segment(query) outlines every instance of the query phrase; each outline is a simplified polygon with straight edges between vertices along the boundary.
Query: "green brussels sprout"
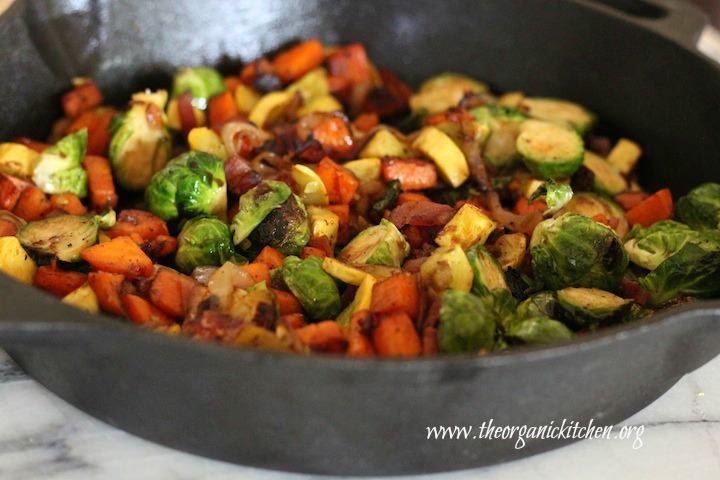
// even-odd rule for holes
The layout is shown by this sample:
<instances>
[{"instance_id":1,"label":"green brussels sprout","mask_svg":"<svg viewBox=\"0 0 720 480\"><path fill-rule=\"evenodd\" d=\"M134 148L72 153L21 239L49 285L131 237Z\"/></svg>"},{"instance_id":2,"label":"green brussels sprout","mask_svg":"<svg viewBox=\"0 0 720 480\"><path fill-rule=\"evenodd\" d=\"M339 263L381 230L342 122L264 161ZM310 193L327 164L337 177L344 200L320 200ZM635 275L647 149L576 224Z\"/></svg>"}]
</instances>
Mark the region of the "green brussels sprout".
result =
<instances>
[{"instance_id":1,"label":"green brussels sprout","mask_svg":"<svg viewBox=\"0 0 720 480\"><path fill-rule=\"evenodd\" d=\"M600 325L615 322L623 319L630 310L633 302L615 295L606 291L593 288L582 288L568 287L557 292L557 299L560 310L560 315L567 323L576 328L595 328Z\"/></svg>"},{"instance_id":2,"label":"green brussels sprout","mask_svg":"<svg viewBox=\"0 0 720 480\"><path fill-rule=\"evenodd\" d=\"M587 217L572 213L566 213L559 217L545 220L536 227L531 238L530 249L532 267L535 277L552 290L558 290L569 286L595 288L610 291L616 291L628 264L628 255L621 241L612 229Z\"/></svg>"},{"instance_id":3,"label":"green brussels sprout","mask_svg":"<svg viewBox=\"0 0 720 480\"><path fill-rule=\"evenodd\" d=\"M337 285L332 277L322 269L322 259L312 256L302 260L296 256L287 256L283 262L282 271L282 277L288 287L300 302L304 310L311 319L316 320L334 319L341 312L341 301Z\"/></svg>"},{"instance_id":4,"label":"green brussels sprout","mask_svg":"<svg viewBox=\"0 0 720 480\"><path fill-rule=\"evenodd\" d=\"M385 265L399 268L410 252L410 246L403 235L392 222L382 218L379 225L370 227L362 231L345 246L338 256L338 260L347 263Z\"/></svg>"},{"instance_id":5,"label":"green brussels sprout","mask_svg":"<svg viewBox=\"0 0 720 480\"><path fill-rule=\"evenodd\" d=\"M525 97L520 104L520 108L532 117L551 122L569 126L576 130L580 135L584 135L593 127L597 120L596 115L580 105L569 101L555 98Z\"/></svg>"},{"instance_id":6,"label":"green brussels sprout","mask_svg":"<svg viewBox=\"0 0 720 480\"><path fill-rule=\"evenodd\" d=\"M547 215L556 213L568 204L573 197L573 192L572 188L569 184L557 183L551 179L546 182L535 190L529 198L527 203L532 204L534 200L541 196L545 196L545 201L548 207L548 209L543 213Z\"/></svg>"},{"instance_id":7,"label":"green brussels sprout","mask_svg":"<svg viewBox=\"0 0 720 480\"><path fill-rule=\"evenodd\" d=\"M250 234L273 210L277 208L291 196L292 192L286 183L277 181L264 181L259 184L242 195L239 200L239 208L237 213L232 220L231 228L235 245L239 245L247 239Z\"/></svg>"},{"instance_id":8,"label":"green brussels sprout","mask_svg":"<svg viewBox=\"0 0 720 480\"><path fill-rule=\"evenodd\" d=\"M233 219L231 227L234 243L248 249L259 246L269 245L288 255L298 255L310 239L310 225L307 211L301 199L292 193L289 187L284 182L276 181L264 181L240 197L238 212Z\"/></svg>"},{"instance_id":9,"label":"green brussels sprout","mask_svg":"<svg viewBox=\"0 0 720 480\"><path fill-rule=\"evenodd\" d=\"M543 344L572 339L575 335L566 325L559 321L545 316L537 316L515 322L506 327L505 332L505 337L514 341L518 341L529 344Z\"/></svg>"},{"instance_id":10,"label":"green brussels sprout","mask_svg":"<svg viewBox=\"0 0 720 480\"><path fill-rule=\"evenodd\" d=\"M222 75L216 70L210 67L188 67L180 70L174 75L172 96L175 98L188 91L192 93L192 105L197 108L203 110L207 109L208 100L218 94L223 93L226 89Z\"/></svg>"},{"instance_id":11,"label":"green brussels sprout","mask_svg":"<svg viewBox=\"0 0 720 480\"><path fill-rule=\"evenodd\" d=\"M60 215L28 223L18 230L16 237L25 248L40 255L54 255L59 260L67 262L79 261L81 251L96 244L98 239L98 233L101 226L106 227L114 225L114 211L110 210L106 215Z\"/></svg>"},{"instance_id":12,"label":"green brussels sprout","mask_svg":"<svg viewBox=\"0 0 720 480\"><path fill-rule=\"evenodd\" d=\"M204 214L213 214L221 218L226 217L227 201L225 176L223 160L214 155L197 151L191 151L183 154L170 161L167 166L154 175L145 193L145 198L149 210L166 221L182 217L187 218Z\"/></svg>"},{"instance_id":13,"label":"green brussels sprout","mask_svg":"<svg viewBox=\"0 0 720 480\"><path fill-rule=\"evenodd\" d=\"M535 317L543 317L556 318L557 300L553 292L546 291L536 293L527 298L518 305L516 313L520 319L523 319Z\"/></svg>"},{"instance_id":14,"label":"green brussels sprout","mask_svg":"<svg viewBox=\"0 0 720 480\"><path fill-rule=\"evenodd\" d=\"M627 234L630 228L625 213L619 205L610 198L600 194L589 192L577 192L572 197L568 203L555 215L558 216L568 212L580 214L590 218L601 215L609 219L617 218L618 224L614 229L620 238L624 238Z\"/></svg>"},{"instance_id":15,"label":"green brussels sprout","mask_svg":"<svg viewBox=\"0 0 720 480\"><path fill-rule=\"evenodd\" d=\"M268 245L287 255L300 255L303 249L310 239L310 224L307 211L301 199L294 194L268 214L265 218L249 235L248 239L253 247L258 246Z\"/></svg>"},{"instance_id":16,"label":"green brussels sprout","mask_svg":"<svg viewBox=\"0 0 720 480\"><path fill-rule=\"evenodd\" d=\"M720 232L716 230L708 230L701 233L700 242L696 244L688 242L676 253L666 259L652 271L637 282L649 292L649 297L646 305L652 308L659 307L676 299L681 295L685 295L704 298L720 295Z\"/></svg>"},{"instance_id":17,"label":"green brussels sprout","mask_svg":"<svg viewBox=\"0 0 720 480\"><path fill-rule=\"evenodd\" d=\"M242 263L245 259L235 252L230 230L227 224L218 218L201 216L190 219L184 225L178 237L178 248L175 259L179 271L189 274L198 266L220 266L229 260L235 263Z\"/></svg>"},{"instance_id":18,"label":"green brussels sprout","mask_svg":"<svg viewBox=\"0 0 720 480\"><path fill-rule=\"evenodd\" d=\"M146 188L149 184L153 175L164 167L170 158L172 149L171 135L165 125L163 110L168 94L163 90L153 93L140 93L133 95L133 101L129 110L123 114L114 118L110 128L113 132L108 151L115 179L122 187L132 190L141 190Z\"/></svg>"},{"instance_id":19,"label":"green brussels sprout","mask_svg":"<svg viewBox=\"0 0 720 480\"><path fill-rule=\"evenodd\" d=\"M701 240L701 234L684 224L671 220L664 220L655 223L649 227L645 228L639 225L635 225L625 238L625 247L632 262L637 265L648 270L654 270L666 259L676 253L688 243L699 244Z\"/></svg>"},{"instance_id":20,"label":"green brussels sprout","mask_svg":"<svg viewBox=\"0 0 720 480\"><path fill-rule=\"evenodd\" d=\"M720 183L706 183L693 189L685 196L680 198L676 204L676 215L679 220L697 230L714 229L720 228Z\"/></svg>"},{"instance_id":21,"label":"green brussels sprout","mask_svg":"<svg viewBox=\"0 0 720 480\"><path fill-rule=\"evenodd\" d=\"M442 352L458 353L469 352L476 353L483 349L491 349L494 345L496 326L495 316L492 311L492 302L470 293L454 289L448 289L443 293L438 326L438 346Z\"/></svg>"},{"instance_id":22,"label":"green brussels sprout","mask_svg":"<svg viewBox=\"0 0 720 480\"><path fill-rule=\"evenodd\" d=\"M584 144L582 138L575 130L559 124L536 120L527 120L520 125L520 133L516 141L516 148L523 158L526 167L538 178L553 179L570 177L579 169L583 162L584 156Z\"/></svg>"},{"instance_id":23,"label":"green brussels sprout","mask_svg":"<svg viewBox=\"0 0 720 480\"><path fill-rule=\"evenodd\" d=\"M493 165L500 168L514 166L521 158L516 146L516 140L520 133L520 123L528 118L525 113L515 108L494 104L489 104L469 110L475 122L485 126L490 133L483 147L483 157Z\"/></svg>"},{"instance_id":24,"label":"green brussels sprout","mask_svg":"<svg viewBox=\"0 0 720 480\"><path fill-rule=\"evenodd\" d=\"M502 267L489 250L482 245L476 244L467 251L466 255L473 271L473 282L471 291L477 295L482 295L493 292L497 289L508 289L508 285Z\"/></svg>"},{"instance_id":25,"label":"green brussels sprout","mask_svg":"<svg viewBox=\"0 0 720 480\"><path fill-rule=\"evenodd\" d=\"M61 139L53 146L42 152L33 171L32 180L45 194L73 193L82 198L87 195L87 174L81 165L86 152L88 135L87 129L82 129Z\"/></svg>"}]
</instances>

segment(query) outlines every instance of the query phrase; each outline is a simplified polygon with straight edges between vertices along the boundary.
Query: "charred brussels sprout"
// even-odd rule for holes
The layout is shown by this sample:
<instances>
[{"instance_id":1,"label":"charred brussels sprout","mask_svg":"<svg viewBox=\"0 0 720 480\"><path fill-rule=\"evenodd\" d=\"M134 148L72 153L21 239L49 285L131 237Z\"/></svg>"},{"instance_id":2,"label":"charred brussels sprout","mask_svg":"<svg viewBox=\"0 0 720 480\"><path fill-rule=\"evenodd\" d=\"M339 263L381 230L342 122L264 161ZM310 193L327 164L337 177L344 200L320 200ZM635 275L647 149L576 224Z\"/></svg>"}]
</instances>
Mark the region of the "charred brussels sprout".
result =
<instances>
[{"instance_id":1,"label":"charred brussels sprout","mask_svg":"<svg viewBox=\"0 0 720 480\"><path fill-rule=\"evenodd\" d=\"M167 99L167 92L161 90L154 93L141 93L133 95L133 101L129 110L122 115L114 118L110 128L113 134L109 147L109 154L116 181L125 188L133 190L142 190L148 186L154 174L164 167L171 155L172 144L170 134L165 124L163 109Z\"/></svg>"},{"instance_id":2,"label":"charred brussels sprout","mask_svg":"<svg viewBox=\"0 0 720 480\"><path fill-rule=\"evenodd\" d=\"M298 299L309 317L314 320L334 319L341 312L341 302L338 288L333 278L322 269L322 259L311 256L303 260L295 256L287 256L283 262L282 271L282 277L290 290Z\"/></svg>"},{"instance_id":3,"label":"charred brussels sprout","mask_svg":"<svg viewBox=\"0 0 720 480\"><path fill-rule=\"evenodd\" d=\"M227 224L215 217L196 217L187 221L178 236L178 248L175 259L178 269L183 272L189 274L198 266L219 266L228 261L235 263L241 263L244 259L235 252L230 231Z\"/></svg>"},{"instance_id":4,"label":"charred brussels sprout","mask_svg":"<svg viewBox=\"0 0 720 480\"><path fill-rule=\"evenodd\" d=\"M63 138L54 145L42 152L33 171L32 180L46 194L73 193L82 198L87 195L87 175L81 164L86 152L88 135L86 128Z\"/></svg>"},{"instance_id":5,"label":"charred brussels sprout","mask_svg":"<svg viewBox=\"0 0 720 480\"><path fill-rule=\"evenodd\" d=\"M720 183L706 183L695 188L687 195L678 199L676 207L676 213L679 220L697 230L714 229L720 228Z\"/></svg>"},{"instance_id":6,"label":"charred brussels sprout","mask_svg":"<svg viewBox=\"0 0 720 480\"><path fill-rule=\"evenodd\" d=\"M299 255L310 238L310 225L306 209L301 200L296 195L292 195L277 208L271 211L260 224L251 233L248 238L253 246L269 245L286 255Z\"/></svg>"},{"instance_id":7,"label":"charred brussels sprout","mask_svg":"<svg viewBox=\"0 0 720 480\"><path fill-rule=\"evenodd\" d=\"M248 238L250 234L273 210L277 208L291 196L292 192L285 182L273 181L264 181L241 196L239 200L239 207L238 212L232 220L231 229L233 233L233 240L236 245L239 245Z\"/></svg>"},{"instance_id":8,"label":"charred brussels sprout","mask_svg":"<svg viewBox=\"0 0 720 480\"><path fill-rule=\"evenodd\" d=\"M591 328L621 320L631 309L632 301L624 299L606 291L593 288L580 288L568 287L557 292L557 298L561 313L567 323L576 328Z\"/></svg>"},{"instance_id":9,"label":"charred brussels sprout","mask_svg":"<svg viewBox=\"0 0 720 480\"><path fill-rule=\"evenodd\" d=\"M469 352L476 353L483 349L492 349L495 338L496 323L492 311L492 302L470 293L448 288L442 295L438 332L438 341L440 350L444 352L459 353Z\"/></svg>"},{"instance_id":10,"label":"charred brussels sprout","mask_svg":"<svg viewBox=\"0 0 720 480\"><path fill-rule=\"evenodd\" d=\"M97 243L99 228L108 228L114 224L114 213L103 216L95 215L59 215L46 219L28 223L17 232L16 236L24 247L41 255L54 255L59 260L67 262L80 261L80 252L85 249Z\"/></svg>"},{"instance_id":11,"label":"charred brussels sprout","mask_svg":"<svg viewBox=\"0 0 720 480\"><path fill-rule=\"evenodd\" d=\"M570 286L596 288L614 292L618 287L628 263L628 255L620 240L612 229L587 217L571 213L567 213L559 217L545 220L536 227L531 238L530 250L534 275L550 289L557 290Z\"/></svg>"},{"instance_id":12,"label":"charred brussels sprout","mask_svg":"<svg viewBox=\"0 0 720 480\"><path fill-rule=\"evenodd\" d=\"M702 238L701 234L682 223L670 220L663 220L645 228L636 224L625 239L625 246L631 262L648 270L654 270L666 259L679 251L687 243L699 244Z\"/></svg>"},{"instance_id":13,"label":"charred brussels sprout","mask_svg":"<svg viewBox=\"0 0 720 480\"><path fill-rule=\"evenodd\" d=\"M188 91L192 94L192 105L201 110L205 110L209 99L218 94L223 93L226 89L222 75L216 70L210 67L188 67L180 70L176 73L173 82L173 89L172 96L174 98Z\"/></svg>"},{"instance_id":14,"label":"charred brussels sprout","mask_svg":"<svg viewBox=\"0 0 720 480\"><path fill-rule=\"evenodd\" d=\"M216 156L202 152L195 152L191 151L183 154L169 162L166 167L154 175L145 193L145 197L149 210L166 221L182 217L187 218L205 214L213 214L221 218L225 217L227 204L225 174L222 160Z\"/></svg>"},{"instance_id":15,"label":"charred brussels sprout","mask_svg":"<svg viewBox=\"0 0 720 480\"><path fill-rule=\"evenodd\" d=\"M646 276L639 279L639 283L649 292L649 298L646 305L652 308L659 307L676 299L681 295L686 295L696 297L712 297L720 294L720 232L716 230L709 230L701 234L699 243L686 243L678 252L664 260L661 264Z\"/></svg>"},{"instance_id":16,"label":"charred brussels sprout","mask_svg":"<svg viewBox=\"0 0 720 480\"><path fill-rule=\"evenodd\" d=\"M264 245L269 245L288 255L298 255L310 239L310 226L306 209L301 200L293 194L287 184L277 181L265 181L244 194L239 201L239 209L232 221L233 240L235 244L247 249Z\"/></svg>"},{"instance_id":17,"label":"charred brussels sprout","mask_svg":"<svg viewBox=\"0 0 720 480\"><path fill-rule=\"evenodd\" d=\"M367 228L361 232L352 240L346 246L339 254L338 259L347 263L385 265L395 267L400 267L410 251L410 246L395 225L383 218L379 225Z\"/></svg>"}]
</instances>

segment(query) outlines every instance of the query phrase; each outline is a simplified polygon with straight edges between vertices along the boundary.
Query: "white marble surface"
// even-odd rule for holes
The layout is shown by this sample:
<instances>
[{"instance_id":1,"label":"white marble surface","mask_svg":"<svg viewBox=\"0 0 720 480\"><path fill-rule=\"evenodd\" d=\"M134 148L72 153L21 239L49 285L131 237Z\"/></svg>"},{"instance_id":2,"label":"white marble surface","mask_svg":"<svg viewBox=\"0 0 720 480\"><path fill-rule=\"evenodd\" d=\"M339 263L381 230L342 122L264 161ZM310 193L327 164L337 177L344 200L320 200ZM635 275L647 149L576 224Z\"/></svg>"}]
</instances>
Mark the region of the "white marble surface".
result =
<instances>
[{"instance_id":1,"label":"white marble surface","mask_svg":"<svg viewBox=\"0 0 720 480\"><path fill-rule=\"evenodd\" d=\"M0 350L0 480L50 479L55 480L131 480L142 479L165 480L235 480L304 479L313 477L248 468L215 461L175 451L143 440L106 425L68 405L18 370ZM643 426L642 447L632 449L633 441L613 439L587 440L544 454L502 465L452 473L402 478L424 478L438 480L459 480L481 478L485 480L550 479L604 480L608 479L659 480L691 480L720 479L720 357L684 377L661 398L622 424ZM720 59L720 35L709 29L700 39L701 51Z\"/></svg>"}]
</instances>

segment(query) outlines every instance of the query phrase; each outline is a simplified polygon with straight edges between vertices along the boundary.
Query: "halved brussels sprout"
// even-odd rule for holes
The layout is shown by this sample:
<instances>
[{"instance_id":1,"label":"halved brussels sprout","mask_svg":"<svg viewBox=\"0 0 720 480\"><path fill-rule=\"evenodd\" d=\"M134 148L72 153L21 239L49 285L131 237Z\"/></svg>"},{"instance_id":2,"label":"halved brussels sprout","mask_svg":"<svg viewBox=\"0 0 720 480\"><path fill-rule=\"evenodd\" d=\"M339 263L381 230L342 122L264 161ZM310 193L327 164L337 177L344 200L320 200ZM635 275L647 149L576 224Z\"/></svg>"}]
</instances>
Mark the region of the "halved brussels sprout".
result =
<instances>
[{"instance_id":1,"label":"halved brussels sprout","mask_svg":"<svg viewBox=\"0 0 720 480\"><path fill-rule=\"evenodd\" d=\"M591 218L600 215L610 220L614 218L618 220L618 224L614 229L620 238L624 238L627 234L630 228L625 213L620 206L608 197L594 193L588 192L576 192L570 200L555 216L559 216L570 211Z\"/></svg>"},{"instance_id":2,"label":"halved brussels sprout","mask_svg":"<svg viewBox=\"0 0 720 480\"><path fill-rule=\"evenodd\" d=\"M701 238L698 244L687 242L678 252L664 260L659 266L638 281L649 293L649 298L646 305L652 308L656 308L676 299L681 295L685 295L704 298L720 295L720 232L716 230L708 230L701 233Z\"/></svg>"},{"instance_id":3,"label":"halved brussels sprout","mask_svg":"<svg viewBox=\"0 0 720 480\"><path fill-rule=\"evenodd\" d=\"M80 252L85 249L97 243L101 217L96 215L59 215L45 219L31 222L19 229L16 235L24 247L41 255L55 255L60 261L71 262L80 260Z\"/></svg>"},{"instance_id":4,"label":"halved brussels sprout","mask_svg":"<svg viewBox=\"0 0 720 480\"><path fill-rule=\"evenodd\" d=\"M545 291L533 294L518 305L517 314L520 319L523 319L540 316L542 317L557 318L557 300L553 292Z\"/></svg>"},{"instance_id":5,"label":"halved brussels sprout","mask_svg":"<svg viewBox=\"0 0 720 480\"><path fill-rule=\"evenodd\" d=\"M495 339L496 323L491 312L492 308L490 304L474 294L454 289L448 289L443 293L438 324L438 344L440 351L451 353L476 353L484 349L492 349Z\"/></svg>"},{"instance_id":6,"label":"halved brussels sprout","mask_svg":"<svg viewBox=\"0 0 720 480\"><path fill-rule=\"evenodd\" d=\"M279 312L276 297L267 287L263 282L252 287L246 291L239 288L233 291L231 300L227 311L228 315L234 318L242 319L244 322L253 324L265 328L274 328Z\"/></svg>"},{"instance_id":7,"label":"halved brussels sprout","mask_svg":"<svg viewBox=\"0 0 720 480\"><path fill-rule=\"evenodd\" d=\"M306 209L299 197L294 194L276 208L272 210L250 234L248 238L251 248L268 245L287 255L299 255L310 239L310 225Z\"/></svg>"},{"instance_id":8,"label":"halved brussels sprout","mask_svg":"<svg viewBox=\"0 0 720 480\"><path fill-rule=\"evenodd\" d=\"M171 156L172 144L170 133L165 124L163 109L167 99L167 92L161 90L154 93L137 94L133 96L133 101L128 111L122 115L114 118L110 128L113 134L109 147L109 154L116 181L125 188L133 190L142 190L148 186L153 175L164 167Z\"/></svg>"},{"instance_id":9,"label":"halved brussels sprout","mask_svg":"<svg viewBox=\"0 0 720 480\"><path fill-rule=\"evenodd\" d=\"M513 165L521 159L516 146L516 140L520 133L520 124L529 117L516 108L495 104L490 104L485 106L475 108L470 111L475 121L486 127L490 133L483 147L483 157L496 167L508 167Z\"/></svg>"},{"instance_id":10,"label":"halved brussels sprout","mask_svg":"<svg viewBox=\"0 0 720 480\"><path fill-rule=\"evenodd\" d=\"M539 316L514 322L507 326L505 330L505 338L529 344L545 344L572 339L574 336L573 332L563 323L548 317Z\"/></svg>"},{"instance_id":11,"label":"halved brussels sprout","mask_svg":"<svg viewBox=\"0 0 720 480\"><path fill-rule=\"evenodd\" d=\"M305 311L311 319L316 320L334 319L340 313L341 307L341 301L337 285L332 277L323 270L322 266L323 260L317 257L310 256L303 260L295 256L287 256L283 262L282 271L282 277L290 290L297 297Z\"/></svg>"},{"instance_id":12,"label":"halved brussels sprout","mask_svg":"<svg viewBox=\"0 0 720 480\"><path fill-rule=\"evenodd\" d=\"M145 193L145 197L149 210L166 221L181 218L189 218L204 214L212 214L222 218L226 217L227 203L226 185L223 161L219 157L202 152L191 151L183 154L170 161L167 166L154 175Z\"/></svg>"},{"instance_id":13,"label":"halved brussels sprout","mask_svg":"<svg viewBox=\"0 0 720 480\"><path fill-rule=\"evenodd\" d=\"M593 183L593 189L598 192L610 196L614 196L627 190L628 186L627 181L618 168L611 164L606 160L590 151L586 151L583 160L583 166L592 172L594 176Z\"/></svg>"},{"instance_id":14,"label":"halved brussels sprout","mask_svg":"<svg viewBox=\"0 0 720 480\"><path fill-rule=\"evenodd\" d=\"M192 105L201 110L205 110L209 99L218 94L223 93L226 89L222 75L216 70L210 67L187 67L176 72L173 82L173 89L172 96L174 98L188 91L192 93Z\"/></svg>"},{"instance_id":15,"label":"halved brussels sprout","mask_svg":"<svg viewBox=\"0 0 720 480\"><path fill-rule=\"evenodd\" d=\"M511 233L500 236L493 245L487 247L493 253L497 260L504 270L511 268L518 269L523 264L527 250L527 239L525 235L521 233Z\"/></svg>"},{"instance_id":16,"label":"halved brussels sprout","mask_svg":"<svg viewBox=\"0 0 720 480\"><path fill-rule=\"evenodd\" d=\"M596 116L584 107L575 103L565 100L551 98L527 97L520 102L519 108L527 113L531 116L538 119L566 125L573 128L582 136L591 129L596 121Z\"/></svg>"},{"instance_id":17,"label":"halved brussels sprout","mask_svg":"<svg viewBox=\"0 0 720 480\"><path fill-rule=\"evenodd\" d=\"M493 292L497 289L508 289L508 287L502 267L488 249L478 243L467 251L467 258L472 268L474 276L473 281L472 292L478 295L482 295Z\"/></svg>"},{"instance_id":18,"label":"halved brussels sprout","mask_svg":"<svg viewBox=\"0 0 720 480\"><path fill-rule=\"evenodd\" d=\"M648 270L655 270L664 260L678 252L687 242L697 244L701 242L701 235L686 225L672 220L662 220L646 228L636 224L625 239L625 246L631 262Z\"/></svg>"},{"instance_id":19,"label":"halved brussels sprout","mask_svg":"<svg viewBox=\"0 0 720 480\"><path fill-rule=\"evenodd\" d=\"M541 178L550 179L558 179L572 176L582 165L584 156L584 146L582 138L573 130L562 125L538 120L527 120L520 125L520 134L517 138L516 144L518 152L522 155L524 163L533 174Z\"/></svg>"},{"instance_id":20,"label":"halved brussels sprout","mask_svg":"<svg viewBox=\"0 0 720 480\"><path fill-rule=\"evenodd\" d=\"M186 222L178 236L178 248L175 259L178 270L190 275L196 267L205 266L222 266L227 260L236 263L242 263L245 259L235 252L229 227L226 223L215 217L200 216L191 219Z\"/></svg>"},{"instance_id":21,"label":"halved brussels sprout","mask_svg":"<svg viewBox=\"0 0 720 480\"><path fill-rule=\"evenodd\" d=\"M628 313L633 302L603 290L592 288L580 288L568 287L557 292L557 299L562 312L562 316L572 325L577 328L594 327L620 320Z\"/></svg>"},{"instance_id":22,"label":"halved brussels sprout","mask_svg":"<svg viewBox=\"0 0 720 480\"><path fill-rule=\"evenodd\" d=\"M87 129L84 128L59 140L55 145L42 152L35 166L32 177L33 182L46 194L73 193L82 198L87 195L87 174L81 165L86 152L88 135Z\"/></svg>"},{"instance_id":23,"label":"halved brussels sprout","mask_svg":"<svg viewBox=\"0 0 720 480\"><path fill-rule=\"evenodd\" d=\"M557 290L570 286L579 287L593 287L615 292L628 265L628 255L620 240L613 230L587 217L572 213L566 213L559 217L543 221L535 229L531 239L530 250L534 275L550 289Z\"/></svg>"},{"instance_id":24,"label":"halved brussels sprout","mask_svg":"<svg viewBox=\"0 0 720 480\"><path fill-rule=\"evenodd\" d=\"M231 228L235 245L240 245L247 239L250 234L272 211L276 209L292 195L292 192L285 182L273 181L264 181L248 191L240 197L238 212L232 220Z\"/></svg>"},{"instance_id":25,"label":"halved brussels sprout","mask_svg":"<svg viewBox=\"0 0 720 480\"><path fill-rule=\"evenodd\" d=\"M697 230L716 229L720 229L720 183L706 183L691 190L686 196L682 197L677 201L676 208L676 213L679 220Z\"/></svg>"},{"instance_id":26,"label":"halved brussels sprout","mask_svg":"<svg viewBox=\"0 0 720 480\"><path fill-rule=\"evenodd\" d=\"M338 260L348 263L385 265L395 267L400 267L410 251L410 247L405 238L395 225L383 218L379 225L369 227L361 232L345 246L338 256Z\"/></svg>"}]
</instances>

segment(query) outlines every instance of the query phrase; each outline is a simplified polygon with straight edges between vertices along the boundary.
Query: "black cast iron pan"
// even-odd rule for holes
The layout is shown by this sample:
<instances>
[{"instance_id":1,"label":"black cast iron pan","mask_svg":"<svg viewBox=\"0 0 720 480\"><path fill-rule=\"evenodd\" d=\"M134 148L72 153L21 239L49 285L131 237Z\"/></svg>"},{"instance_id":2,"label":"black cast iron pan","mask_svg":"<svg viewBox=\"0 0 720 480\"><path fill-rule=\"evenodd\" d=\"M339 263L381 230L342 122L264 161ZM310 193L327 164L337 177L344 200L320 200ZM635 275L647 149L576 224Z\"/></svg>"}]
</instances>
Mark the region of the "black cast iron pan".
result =
<instances>
[{"instance_id":1,"label":"black cast iron pan","mask_svg":"<svg viewBox=\"0 0 720 480\"><path fill-rule=\"evenodd\" d=\"M17 285L4 277L0 279L0 342L27 372L63 399L104 421L145 438L186 451L241 464L293 471L344 474L401 474L459 469L507 461L557 447L571 440L528 440L524 449L515 449L515 439L427 440L427 427L479 425L492 419L495 426L539 426L566 420L599 425L618 423L656 399L684 375L720 353L720 302L699 302L657 315L651 320L615 328L562 345L481 358L458 356L406 361L291 356L219 346L149 333L109 318L81 313L34 289ZM640 174L650 189L669 185L677 196L705 180L718 180L720 70L692 48L692 36L701 26L696 13L680 5L661 6L634 1L608 0L612 7L578 0L328 1L267 0L262 2L91 0L17 3L0 19L0 141L22 134L44 136L57 114L58 97L73 76L93 76L118 104L139 88L161 86L178 66L252 59L293 39L319 37L327 43L362 41L375 62L392 68L410 82L450 69L489 80L497 91L521 90L535 94L568 98L587 105L625 135L638 140L646 149Z\"/></svg>"}]
</instances>

